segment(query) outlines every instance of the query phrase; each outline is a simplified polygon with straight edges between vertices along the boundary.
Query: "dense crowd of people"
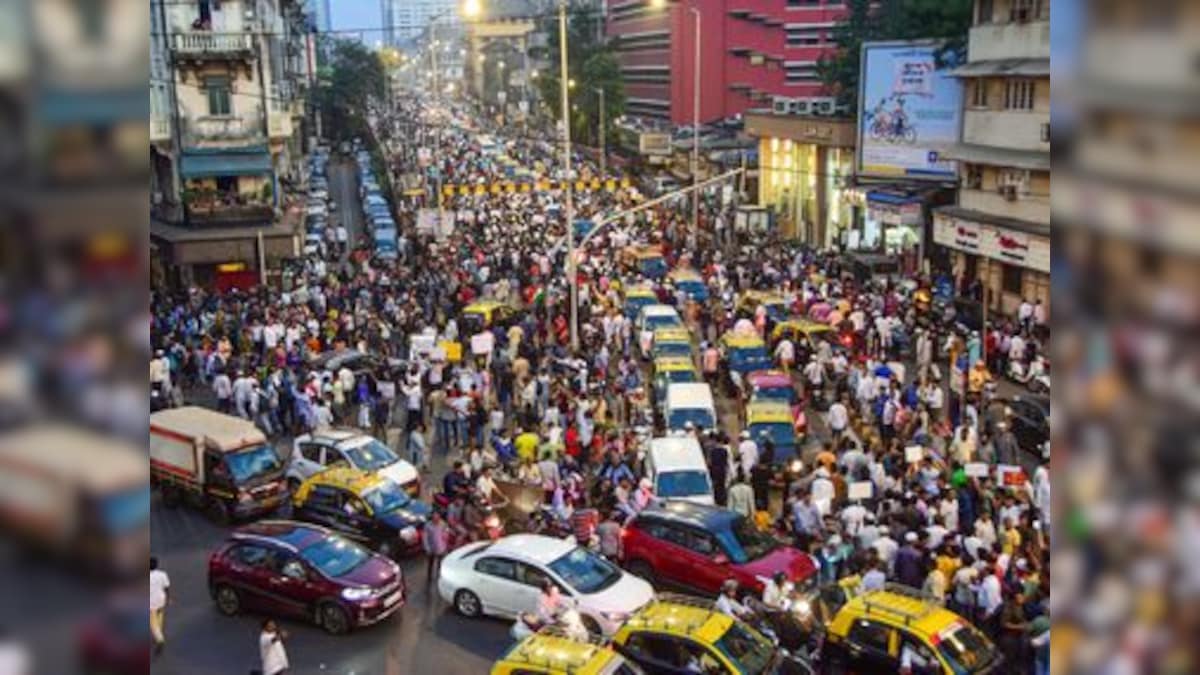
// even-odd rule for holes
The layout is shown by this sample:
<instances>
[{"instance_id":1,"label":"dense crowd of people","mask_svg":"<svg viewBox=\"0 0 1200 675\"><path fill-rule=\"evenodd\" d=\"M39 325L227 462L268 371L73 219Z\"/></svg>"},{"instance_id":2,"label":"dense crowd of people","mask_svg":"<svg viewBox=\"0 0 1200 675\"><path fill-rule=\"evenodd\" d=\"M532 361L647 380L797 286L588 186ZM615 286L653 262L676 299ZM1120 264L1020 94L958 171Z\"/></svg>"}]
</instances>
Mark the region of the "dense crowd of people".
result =
<instances>
[{"instance_id":1,"label":"dense crowd of people","mask_svg":"<svg viewBox=\"0 0 1200 675\"><path fill-rule=\"evenodd\" d=\"M579 263L578 350L571 350L569 292L562 271L567 233L563 195L554 190L454 195L442 205L455 224L449 233L418 231L418 200L398 200L401 258L389 264L362 253L305 260L288 287L214 292L197 288L153 291L151 382L178 400L200 401L256 422L270 436L283 437L334 426L354 426L378 435L424 472L447 468L439 483L450 502L425 536L431 575L450 541L481 535L475 501L504 502L508 484L539 494L541 510L606 556L617 557L620 525L656 498L642 463L654 419L645 368L634 347L640 337L622 305L623 290L647 283L662 303L675 306L695 336L702 371L733 397L733 423L685 431L698 439L708 463L716 501L813 556L822 583L857 576L862 590L894 582L914 587L977 624L1023 672L1048 672L1049 475L1045 460L1020 447L1003 413L992 404L996 382L1015 363L1027 367L1040 357L1047 335L1045 311L1035 302L974 332L957 331L928 297L929 279L870 280L850 274L843 255L775 240L769 233L733 232L732 207L713 194L703 197L699 227L691 227L687 198L625 218L589 239ZM814 349L785 338L771 349L772 360L792 377L808 419L799 465L780 465L771 441L740 429L741 396L720 377L719 337L735 328L770 335L776 321L764 311L738 316L734 299L750 289L777 291L797 316L825 304L843 339L822 342ZM431 163L407 150L391 158L398 173L440 174L445 185L484 184L511 179L507 164L479 144L480 133L492 133L508 158L554 179L564 177L554 142L534 135L516 136L472 122L469 110L409 101L400 106L400 119L422 121L410 144L434 148ZM632 242L658 245L669 267L694 268L708 287L708 300L698 302L668 281L648 279L623 263L620 252ZM637 188L577 192L576 218L599 217L641 202ZM464 319L462 308L483 297L515 307L513 318L483 326ZM596 177L596 166L580 155L575 162L578 177ZM1022 465L1030 469L1014 480L995 467ZM333 369L331 356L359 353Z\"/></svg>"}]
</instances>

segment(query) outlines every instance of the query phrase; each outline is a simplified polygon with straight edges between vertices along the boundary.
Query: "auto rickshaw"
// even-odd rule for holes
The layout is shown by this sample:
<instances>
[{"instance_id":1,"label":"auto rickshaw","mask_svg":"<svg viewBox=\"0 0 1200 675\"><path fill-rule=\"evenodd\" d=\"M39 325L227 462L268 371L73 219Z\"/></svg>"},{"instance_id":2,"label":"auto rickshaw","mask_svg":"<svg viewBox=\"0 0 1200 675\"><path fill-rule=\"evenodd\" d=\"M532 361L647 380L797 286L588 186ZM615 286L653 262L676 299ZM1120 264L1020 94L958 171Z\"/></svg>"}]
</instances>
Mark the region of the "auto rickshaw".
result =
<instances>
[{"instance_id":1,"label":"auto rickshaw","mask_svg":"<svg viewBox=\"0 0 1200 675\"><path fill-rule=\"evenodd\" d=\"M795 428L790 406L780 401L759 400L748 403L746 407L746 417L747 427L752 439L760 443L765 439L770 439L774 445L773 463L785 462L799 455L799 440Z\"/></svg>"}]
</instances>

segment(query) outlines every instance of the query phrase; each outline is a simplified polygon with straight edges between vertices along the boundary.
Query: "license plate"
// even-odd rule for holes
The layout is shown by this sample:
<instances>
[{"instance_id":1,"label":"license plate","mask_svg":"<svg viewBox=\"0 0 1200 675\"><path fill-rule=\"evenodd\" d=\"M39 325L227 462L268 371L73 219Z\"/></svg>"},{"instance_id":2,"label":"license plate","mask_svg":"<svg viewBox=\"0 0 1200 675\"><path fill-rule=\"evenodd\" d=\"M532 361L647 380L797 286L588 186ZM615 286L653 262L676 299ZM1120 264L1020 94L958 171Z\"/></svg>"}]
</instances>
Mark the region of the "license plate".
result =
<instances>
[{"instance_id":1,"label":"license plate","mask_svg":"<svg viewBox=\"0 0 1200 675\"><path fill-rule=\"evenodd\" d=\"M402 596L402 592L398 591L391 595L386 598L383 603L384 607L390 607L394 605L399 602Z\"/></svg>"}]
</instances>

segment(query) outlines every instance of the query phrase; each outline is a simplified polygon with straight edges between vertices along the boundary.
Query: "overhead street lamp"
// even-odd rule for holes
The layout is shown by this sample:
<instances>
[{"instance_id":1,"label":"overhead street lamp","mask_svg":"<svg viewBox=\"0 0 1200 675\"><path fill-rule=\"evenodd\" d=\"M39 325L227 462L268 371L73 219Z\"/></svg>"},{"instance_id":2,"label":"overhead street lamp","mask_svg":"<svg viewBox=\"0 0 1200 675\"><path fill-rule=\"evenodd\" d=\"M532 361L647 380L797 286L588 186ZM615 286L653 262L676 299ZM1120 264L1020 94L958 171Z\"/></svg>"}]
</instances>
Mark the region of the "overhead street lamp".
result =
<instances>
[{"instance_id":1,"label":"overhead street lamp","mask_svg":"<svg viewBox=\"0 0 1200 675\"><path fill-rule=\"evenodd\" d=\"M605 108L605 91L603 87L597 87L593 89L599 94L599 130L600 156L600 172L602 180L606 175L607 153L606 147Z\"/></svg>"}]
</instances>

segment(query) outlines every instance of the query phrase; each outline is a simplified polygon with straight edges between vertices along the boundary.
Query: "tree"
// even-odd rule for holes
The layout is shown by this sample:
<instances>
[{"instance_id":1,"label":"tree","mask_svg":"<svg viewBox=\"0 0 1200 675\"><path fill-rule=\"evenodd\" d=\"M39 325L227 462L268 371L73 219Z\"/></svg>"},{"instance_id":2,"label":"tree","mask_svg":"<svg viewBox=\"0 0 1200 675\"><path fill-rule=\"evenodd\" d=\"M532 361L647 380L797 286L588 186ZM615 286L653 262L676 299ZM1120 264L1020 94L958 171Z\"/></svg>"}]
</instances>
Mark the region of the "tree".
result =
<instances>
[{"instance_id":1,"label":"tree","mask_svg":"<svg viewBox=\"0 0 1200 675\"><path fill-rule=\"evenodd\" d=\"M818 60L817 71L829 95L836 97L838 104L848 106L850 110L857 110L861 50L863 42L892 40L940 39L946 43L938 52L939 65L960 60L965 56L967 33L971 23L973 2L967 0L846 0L847 14L833 29L832 37L837 49Z\"/></svg>"},{"instance_id":2,"label":"tree","mask_svg":"<svg viewBox=\"0 0 1200 675\"><path fill-rule=\"evenodd\" d=\"M567 30L568 76L576 85L570 89L572 138L596 146L599 141L599 89L604 89L605 119L609 139L616 119L623 114L625 105L624 84L614 50L598 36L602 27L599 16L593 10L578 8L569 12ZM553 119L561 119L560 58L558 16L554 14L543 18L540 28L549 37L546 48L532 50L534 56L546 59L553 65L547 71L538 73L537 88L546 111Z\"/></svg>"},{"instance_id":3,"label":"tree","mask_svg":"<svg viewBox=\"0 0 1200 675\"><path fill-rule=\"evenodd\" d=\"M329 65L321 69L315 96L316 105L323 116L326 133L341 140L364 135L367 130L366 116L370 107L381 107L386 101L387 91L385 69L379 55L369 50L360 42L349 40L339 40L334 44Z\"/></svg>"}]
</instances>

